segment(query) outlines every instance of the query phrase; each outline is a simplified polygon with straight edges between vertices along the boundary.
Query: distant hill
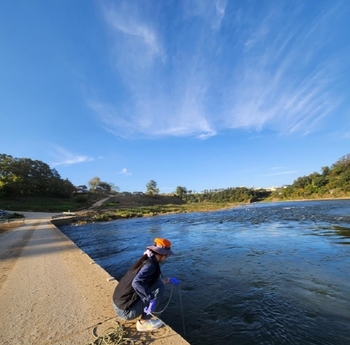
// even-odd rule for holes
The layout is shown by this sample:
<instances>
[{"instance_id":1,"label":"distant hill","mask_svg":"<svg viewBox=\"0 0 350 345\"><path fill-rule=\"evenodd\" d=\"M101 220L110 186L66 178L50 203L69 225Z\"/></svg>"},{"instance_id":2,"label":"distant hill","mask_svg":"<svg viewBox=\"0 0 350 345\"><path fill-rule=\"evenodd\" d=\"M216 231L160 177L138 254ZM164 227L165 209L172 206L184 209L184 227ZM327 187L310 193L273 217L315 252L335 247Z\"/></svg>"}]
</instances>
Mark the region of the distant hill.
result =
<instances>
[{"instance_id":1,"label":"distant hill","mask_svg":"<svg viewBox=\"0 0 350 345\"><path fill-rule=\"evenodd\" d=\"M273 196L275 200L305 199L326 198L339 198L350 197L350 154L348 154L339 159L339 160L330 167L326 166L321 168L321 173L315 172L311 174L297 178L292 185L285 188L274 193Z\"/></svg>"},{"instance_id":2,"label":"distant hill","mask_svg":"<svg viewBox=\"0 0 350 345\"><path fill-rule=\"evenodd\" d=\"M119 194L111 197L107 202L109 204L114 204L116 209L121 208L127 208L147 206L164 205L170 204L177 205L181 205L187 203L177 196L157 195L153 196L144 194L145 195L123 195Z\"/></svg>"}]
</instances>

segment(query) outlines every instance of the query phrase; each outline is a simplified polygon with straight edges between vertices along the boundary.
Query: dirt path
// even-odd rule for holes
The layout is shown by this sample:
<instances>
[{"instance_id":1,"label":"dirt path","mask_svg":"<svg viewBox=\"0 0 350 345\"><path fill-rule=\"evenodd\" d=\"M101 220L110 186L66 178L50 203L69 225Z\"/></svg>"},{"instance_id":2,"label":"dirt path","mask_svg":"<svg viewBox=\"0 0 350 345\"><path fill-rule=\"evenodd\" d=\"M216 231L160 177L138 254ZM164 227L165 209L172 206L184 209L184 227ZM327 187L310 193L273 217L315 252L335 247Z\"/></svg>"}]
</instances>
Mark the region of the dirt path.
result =
<instances>
[{"instance_id":1,"label":"dirt path","mask_svg":"<svg viewBox=\"0 0 350 345\"><path fill-rule=\"evenodd\" d=\"M1 308L0 319L0 344L7 345L27 344L36 345L54 344L67 345L77 344L82 345L89 344L95 339L92 333L93 328L98 324L97 333L110 326L117 320L111 304L111 296L117 281L109 281L109 275L101 267L96 264L50 222L52 214L38 214L21 212L27 217L22 226L8 231L0 236L0 304ZM124 323L130 337L136 340L135 345L147 344L162 345L189 344L178 335L170 327L165 326L151 333L138 333L135 328L135 322Z\"/></svg>"},{"instance_id":2,"label":"dirt path","mask_svg":"<svg viewBox=\"0 0 350 345\"><path fill-rule=\"evenodd\" d=\"M111 198L111 196L109 196L105 198L98 201L92 205L89 209L92 209L100 207L104 202Z\"/></svg>"}]
</instances>

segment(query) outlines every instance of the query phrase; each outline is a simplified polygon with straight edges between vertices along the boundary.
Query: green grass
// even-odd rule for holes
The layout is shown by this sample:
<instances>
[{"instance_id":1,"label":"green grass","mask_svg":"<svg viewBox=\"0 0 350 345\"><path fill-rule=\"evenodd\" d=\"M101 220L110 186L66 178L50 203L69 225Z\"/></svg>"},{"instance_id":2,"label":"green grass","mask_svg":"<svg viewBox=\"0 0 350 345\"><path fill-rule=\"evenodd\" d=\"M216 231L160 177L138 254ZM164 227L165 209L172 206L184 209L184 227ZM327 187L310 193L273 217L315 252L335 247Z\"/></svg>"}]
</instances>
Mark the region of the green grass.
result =
<instances>
[{"instance_id":1,"label":"green grass","mask_svg":"<svg viewBox=\"0 0 350 345\"><path fill-rule=\"evenodd\" d=\"M228 208L232 208L236 204L224 203L198 203L177 205L171 204L149 206L133 207L124 207L118 202L106 202L100 209L99 214L92 217L91 221L107 221L117 219L125 219L139 217L150 217L163 214L171 214L197 212L208 212ZM5 209L11 211L53 212L64 212L68 211L75 212L85 209L92 205L95 201L101 198L101 196L95 195L83 195L70 198L44 197L37 196L33 197L0 198L0 209Z\"/></svg>"},{"instance_id":2,"label":"green grass","mask_svg":"<svg viewBox=\"0 0 350 345\"><path fill-rule=\"evenodd\" d=\"M80 210L92 204L93 200L86 196L80 196L68 198L46 197L37 196L33 197L22 197L10 198L0 197L0 209L4 209L14 211L22 211L45 212L54 212L75 211Z\"/></svg>"},{"instance_id":3,"label":"green grass","mask_svg":"<svg viewBox=\"0 0 350 345\"><path fill-rule=\"evenodd\" d=\"M126 219L140 217L149 217L164 214L176 214L180 213L201 212L208 212L223 209L232 208L238 204L218 203L201 203L199 204L192 204L174 205L170 204L166 205L144 206L138 207L120 208L113 210L111 209L111 205L108 205L109 210L99 214L93 217L93 221L105 221L117 219Z\"/></svg>"}]
</instances>

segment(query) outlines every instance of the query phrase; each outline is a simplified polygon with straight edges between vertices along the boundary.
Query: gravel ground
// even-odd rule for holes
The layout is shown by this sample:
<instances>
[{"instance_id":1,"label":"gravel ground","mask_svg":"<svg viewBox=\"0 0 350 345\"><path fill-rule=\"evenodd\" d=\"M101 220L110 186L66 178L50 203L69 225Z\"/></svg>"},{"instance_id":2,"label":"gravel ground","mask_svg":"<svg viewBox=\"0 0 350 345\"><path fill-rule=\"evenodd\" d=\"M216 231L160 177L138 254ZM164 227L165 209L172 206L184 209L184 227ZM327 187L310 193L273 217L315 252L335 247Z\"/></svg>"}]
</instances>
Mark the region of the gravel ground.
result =
<instances>
[{"instance_id":1,"label":"gravel ground","mask_svg":"<svg viewBox=\"0 0 350 345\"><path fill-rule=\"evenodd\" d=\"M0 236L0 304L1 308L0 321L0 344L5 345L16 345L27 344L36 345L55 344L70 345L74 344L85 345L90 344L96 339L93 333L93 328L99 336L109 327L114 326L117 319L111 304L111 297L117 281L110 281L108 273L95 263L50 222L52 216L57 214L45 213L19 212L26 217L25 222L17 228L7 231ZM136 332L135 321L122 323L129 337L135 340L135 345L147 344L162 345L188 344L183 338L166 325L156 331L145 333Z\"/></svg>"}]
</instances>

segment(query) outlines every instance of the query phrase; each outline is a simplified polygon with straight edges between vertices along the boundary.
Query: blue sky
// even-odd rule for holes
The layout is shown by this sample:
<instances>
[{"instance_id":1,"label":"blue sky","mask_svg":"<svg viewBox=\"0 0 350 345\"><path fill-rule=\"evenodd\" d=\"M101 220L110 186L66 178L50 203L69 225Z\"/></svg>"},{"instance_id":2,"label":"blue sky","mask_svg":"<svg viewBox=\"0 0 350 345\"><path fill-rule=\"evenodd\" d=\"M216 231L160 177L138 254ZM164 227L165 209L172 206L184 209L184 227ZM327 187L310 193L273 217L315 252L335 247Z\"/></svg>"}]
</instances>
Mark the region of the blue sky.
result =
<instances>
[{"instance_id":1,"label":"blue sky","mask_svg":"<svg viewBox=\"0 0 350 345\"><path fill-rule=\"evenodd\" d=\"M346 0L279 1L246 0L90 1L77 0L7 1L0 1L0 152L16 157L41 160L57 170L62 178L67 178L76 185L85 184L95 175L105 182L112 182L123 191L145 191L147 182L154 179L162 193L174 192L179 185L194 191L242 186L267 188L292 183L298 177L321 171L321 167L330 166L343 156L350 153L350 2Z\"/></svg>"}]
</instances>

